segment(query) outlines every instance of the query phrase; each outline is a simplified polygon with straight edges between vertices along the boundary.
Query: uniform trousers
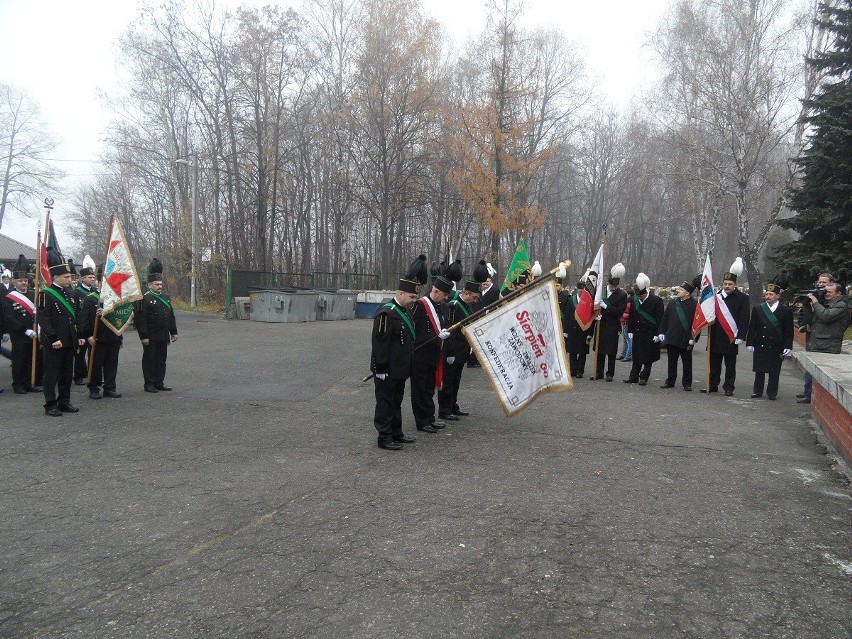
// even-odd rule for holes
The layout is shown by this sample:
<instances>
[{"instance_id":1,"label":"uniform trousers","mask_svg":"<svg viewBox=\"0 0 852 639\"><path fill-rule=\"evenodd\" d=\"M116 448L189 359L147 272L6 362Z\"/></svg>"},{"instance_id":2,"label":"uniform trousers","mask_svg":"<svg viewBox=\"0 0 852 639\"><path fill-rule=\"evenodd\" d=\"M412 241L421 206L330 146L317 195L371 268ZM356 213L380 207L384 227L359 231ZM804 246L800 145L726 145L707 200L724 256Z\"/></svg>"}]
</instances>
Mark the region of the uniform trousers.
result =
<instances>
[{"instance_id":1,"label":"uniform trousers","mask_svg":"<svg viewBox=\"0 0 852 639\"><path fill-rule=\"evenodd\" d=\"M634 359L632 363L629 379L634 380L648 380L650 376L652 367L652 362L640 363Z\"/></svg>"},{"instance_id":2,"label":"uniform trousers","mask_svg":"<svg viewBox=\"0 0 852 639\"><path fill-rule=\"evenodd\" d=\"M569 363L571 375L575 375L583 376L587 357L587 353L583 352L569 352Z\"/></svg>"},{"instance_id":3,"label":"uniform trousers","mask_svg":"<svg viewBox=\"0 0 852 639\"><path fill-rule=\"evenodd\" d=\"M411 405L415 420L416 427L420 429L435 422L435 404L434 400L435 388L435 380L437 368L437 361L432 361L431 355L428 359L424 357L415 357L412 365L411 386Z\"/></svg>"},{"instance_id":4,"label":"uniform trousers","mask_svg":"<svg viewBox=\"0 0 852 639\"><path fill-rule=\"evenodd\" d=\"M92 373L88 386L90 390L97 391L102 384L104 391L116 391L116 380L119 354L122 343L118 341L110 342L104 342L98 341L94 351Z\"/></svg>"},{"instance_id":5,"label":"uniform trousers","mask_svg":"<svg viewBox=\"0 0 852 639\"><path fill-rule=\"evenodd\" d=\"M374 416L374 425L378 433L378 443L382 444L403 438L401 406L403 401L406 380L386 377L383 381L374 376L374 381L376 404Z\"/></svg>"},{"instance_id":6,"label":"uniform trousers","mask_svg":"<svg viewBox=\"0 0 852 639\"><path fill-rule=\"evenodd\" d=\"M88 377L88 368L87 357L90 351L89 345L87 342L85 345L79 347L74 358L74 367L73 378L75 381L84 380Z\"/></svg>"},{"instance_id":7,"label":"uniform trousers","mask_svg":"<svg viewBox=\"0 0 852 639\"><path fill-rule=\"evenodd\" d=\"M778 392L780 376L780 371L767 373L761 372L756 372L755 375L753 389L753 394L762 395L764 391L765 376L768 375L768 383L766 387L766 393L769 398L775 398Z\"/></svg>"},{"instance_id":8,"label":"uniform trousers","mask_svg":"<svg viewBox=\"0 0 852 639\"><path fill-rule=\"evenodd\" d=\"M725 365L725 377L723 387L724 390L733 392L736 378L736 365L737 353L722 354L711 351L710 356L710 385L709 390L717 390L721 379L721 368L723 360Z\"/></svg>"},{"instance_id":9,"label":"uniform trousers","mask_svg":"<svg viewBox=\"0 0 852 639\"><path fill-rule=\"evenodd\" d=\"M599 350L597 354L597 372L598 376L605 375L612 378L614 376L617 347L617 343L616 347L608 351ZM605 358L609 359L604 373L604 366Z\"/></svg>"},{"instance_id":10,"label":"uniform trousers","mask_svg":"<svg viewBox=\"0 0 852 639\"><path fill-rule=\"evenodd\" d=\"M457 357L452 365L444 361L444 373L442 389L438 391L439 415L448 415L460 410L457 400L461 377L467 357Z\"/></svg>"},{"instance_id":11,"label":"uniform trousers","mask_svg":"<svg viewBox=\"0 0 852 639\"><path fill-rule=\"evenodd\" d=\"M27 389L31 384L32 350L36 345L36 342L32 339L25 337L19 338L14 336L11 337L12 349L12 370L13 388L17 390ZM36 370L36 385L41 385L40 379L42 370L42 367L38 365L41 357L40 351L37 355Z\"/></svg>"},{"instance_id":12,"label":"uniform trousers","mask_svg":"<svg viewBox=\"0 0 852 639\"><path fill-rule=\"evenodd\" d=\"M167 355L169 341L157 340L149 340L148 346L143 346L142 364L144 381L145 386L162 386L165 378Z\"/></svg>"},{"instance_id":13,"label":"uniform trousers","mask_svg":"<svg viewBox=\"0 0 852 639\"><path fill-rule=\"evenodd\" d=\"M670 345L667 346L668 368L668 373L665 383L669 385L674 385L677 380L678 359L682 360L683 372L682 384L684 388L691 387L692 383L693 368L692 355L692 349L681 348Z\"/></svg>"},{"instance_id":14,"label":"uniform trousers","mask_svg":"<svg viewBox=\"0 0 852 639\"><path fill-rule=\"evenodd\" d=\"M43 375L43 391L45 399L45 408L69 406L73 373L74 357L74 347L64 347L56 350L49 345L43 349L44 370Z\"/></svg>"}]
</instances>

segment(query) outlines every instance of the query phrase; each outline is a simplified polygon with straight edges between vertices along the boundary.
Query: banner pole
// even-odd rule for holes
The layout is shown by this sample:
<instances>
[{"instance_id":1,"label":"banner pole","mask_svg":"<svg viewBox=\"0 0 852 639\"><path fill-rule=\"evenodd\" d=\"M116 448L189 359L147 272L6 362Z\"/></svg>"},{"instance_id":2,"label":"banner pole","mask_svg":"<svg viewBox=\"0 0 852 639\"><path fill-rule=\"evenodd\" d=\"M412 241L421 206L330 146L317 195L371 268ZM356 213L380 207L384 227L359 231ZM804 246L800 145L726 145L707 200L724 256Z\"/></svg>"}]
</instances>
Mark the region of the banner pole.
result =
<instances>
[{"instance_id":1,"label":"banner pole","mask_svg":"<svg viewBox=\"0 0 852 639\"><path fill-rule=\"evenodd\" d=\"M706 387L708 395L710 391L710 382L711 350L712 335L711 330L711 326L709 323L707 326L707 345L706 368Z\"/></svg>"},{"instance_id":2,"label":"banner pole","mask_svg":"<svg viewBox=\"0 0 852 639\"><path fill-rule=\"evenodd\" d=\"M98 306L96 303L96 308L93 332L92 336L94 343L90 344L88 372L87 377L87 383L91 383L95 357L94 357L97 344L97 335L100 322L100 317L97 312ZM102 262L103 268L105 269L107 260L109 255L110 242L112 234L114 214L110 216L108 229L106 237L106 245L104 258ZM102 279L98 284L99 294L103 287ZM105 272L103 276L105 277Z\"/></svg>"}]
</instances>

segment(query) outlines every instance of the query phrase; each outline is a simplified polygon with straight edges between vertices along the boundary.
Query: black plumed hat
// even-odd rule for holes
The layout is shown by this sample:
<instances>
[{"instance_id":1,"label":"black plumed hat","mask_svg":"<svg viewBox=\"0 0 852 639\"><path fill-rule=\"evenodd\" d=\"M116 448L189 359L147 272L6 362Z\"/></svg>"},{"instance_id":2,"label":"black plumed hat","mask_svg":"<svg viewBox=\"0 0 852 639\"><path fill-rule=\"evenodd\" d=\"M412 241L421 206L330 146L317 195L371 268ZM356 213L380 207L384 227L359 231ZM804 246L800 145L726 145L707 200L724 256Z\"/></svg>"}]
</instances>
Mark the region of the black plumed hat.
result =
<instances>
[{"instance_id":1,"label":"black plumed hat","mask_svg":"<svg viewBox=\"0 0 852 639\"><path fill-rule=\"evenodd\" d=\"M461 260L457 258L452 264L448 266L444 275L448 279L454 282L459 282L463 277L462 267Z\"/></svg>"},{"instance_id":2,"label":"black plumed hat","mask_svg":"<svg viewBox=\"0 0 852 639\"><path fill-rule=\"evenodd\" d=\"M69 267L71 275L76 275L78 274L76 268L76 267L72 258L68 258L67 262Z\"/></svg>"},{"instance_id":3,"label":"black plumed hat","mask_svg":"<svg viewBox=\"0 0 852 639\"><path fill-rule=\"evenodd\" d=\"M419 294L423 285L428 281L428 270L426 264L427 258L425 254L420 254L410 265L404 277L399 280L398 290L401 290L405 292Z\"/></svg>"},{"instance_id":4,"label":"black plumed hat","mask_svg":"<svg viewBox=\"0 0 852 639\"><path fill-rule=\"evenodd\" d=\"M483 259L477 264L473 271L473 279L477 282L482 283L486 281L489 277L489 273L486 261Z\"/></svg>"},{"instance_id":5,"label":"black plumed hat","mask_svg":"<svg viewBox=\"0 0 852 639\"><path fill-rule=\"evenodd\" d=\"M147 279L149 283L154 282L159 282L163 281L163 265L161 261L157 258L152 258L148 268L148 277Z\"/></svg>"},{"instance_id":6,"label":"black plumed hat","mask_svg":"<svg viewBox=\"0 0 852 639\"><path fill-rule=\"evenodd\" d=\"M29 262L26 258L24 254L20 254L18 260L14 265L12 271L12 275L13 279L23 279L28 277L29 269Z\"/></svg>"},{"instance_id":7,"label":"black plumed hat","mask_svg":"<svg viewBox=\"0 0 852 639\"><path fill-rule=\"evenodd\" d=\"M56 250L52 248L47 248L47 260L48 268L52 276L67 274L71 274L73 273L71 265L65 261L62 255Z\"/></svg>"}]
</instances>

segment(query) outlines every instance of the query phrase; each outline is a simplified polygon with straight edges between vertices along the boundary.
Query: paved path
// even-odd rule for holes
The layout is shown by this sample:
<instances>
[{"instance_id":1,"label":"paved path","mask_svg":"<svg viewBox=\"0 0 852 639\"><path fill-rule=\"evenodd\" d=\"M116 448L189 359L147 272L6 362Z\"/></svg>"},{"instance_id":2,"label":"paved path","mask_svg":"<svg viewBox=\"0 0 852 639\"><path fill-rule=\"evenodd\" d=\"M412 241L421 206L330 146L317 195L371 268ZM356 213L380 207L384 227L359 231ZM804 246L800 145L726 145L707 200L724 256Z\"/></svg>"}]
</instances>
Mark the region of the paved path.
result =
<instances>
[{"instance_id":1,"label":"paved path","mask_svg":"<svg viewBox=\"0 0 852 639\"><path fill-rule=\"evenodd\" d=\"M83 387L73 391L81 413L52 419L42 415L40 397L14 395L4 377L0 459L0 637L655 637L838 638L852 636L852 495L816 444L803 408L792 401L801 384L796 369L785 364L779 401L750 400L749 358L741 356L740 384L733 399L658 388L665 365L657 363L650 386L624 385L628 365L620 363L615 384L579 380L574 392L545 397L515 419L505 418L481 370L465 369L460 398L472 415L438 435L424 435L399 454L375 448L372 385L360 383L369 359L369 320L291 325L230 322L183 313L178 319L181 337L170 351L167 381L176 391L154 395L142 392L139 339L130 334L120 360L119 400L90 401ZM406 432L414 432L406 398Z\"/></svg>"}]
</instances>

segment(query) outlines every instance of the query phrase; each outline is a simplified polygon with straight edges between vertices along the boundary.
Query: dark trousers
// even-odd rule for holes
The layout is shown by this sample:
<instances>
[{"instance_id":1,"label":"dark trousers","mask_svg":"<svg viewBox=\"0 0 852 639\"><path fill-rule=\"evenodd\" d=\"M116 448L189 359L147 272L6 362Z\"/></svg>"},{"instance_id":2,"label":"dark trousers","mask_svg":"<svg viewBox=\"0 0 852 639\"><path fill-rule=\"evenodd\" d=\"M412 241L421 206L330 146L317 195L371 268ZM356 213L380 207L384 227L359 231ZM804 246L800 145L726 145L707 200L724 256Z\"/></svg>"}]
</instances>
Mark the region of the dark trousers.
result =
<instances>
[{"instance_id":1,"label":"dark trousers","mask_svg":"<svg viewBox=\"0 0 852 639\"><path fill-rule=\"evenodd\" d=\"M79 347L74 358L73 373L73 378L75 381L84 380L88 377L88 361L89 345L88 342L83 346Z\"/></svg>"},{"instance_id":2,"label":"dark trousers","mask_svg":"<svg viewBox=\"0 0 852 639\"><path fill-rule=\"evenodd\" d=\"M724 390L733 392L736 378L736 353L726 354L710 352L710 386L709 390L717 390L721 379L721 368L723 360L725 365L725 378L723 386Z\"/></svg>"},{"instance_id":3,"label":"dark trousers","mask_svg":"<svg viewBox=\"0 0 852 639\"><path fill-rule=\"evenodd\" d=\"M443 385L442 389L438 391L439 415L447 415L459 410L459 406L457 402L460 381L467 357L458 357L457 355L453 364L448 364L445 359L444 366L444 372Z\"/></svg>"},{"instance_id":4,"label":"dark trousers","mask_svg":"<svg viewBox=\"0 0 852 639\"><path fill-rule=\"evenodd\" d=\"M55 349L48 345L43 351L44 372L43 377L43 391L45 399L45 408L51 408L56 406L63 407L70 404L70 394L73 374L74 356L74 349L70 347Z\"/></svg>"},{"instance_id":5,"label":"dark trousers","mask_svg":"<svg viewBox=\"0 0 852 639\"><path fill-rule=\"evenodd\" d=\"M142 367L145 386L162 386L165 378L167 355L169 341L161 341L149 340L148 346L143 346Z\"/></svg>"},{"instance_id":6,"label":"dark trousers","mask_svg":"<svg viewBox=\"0 0 852 639\"><path fill-rule=\"evenodd\" d=\"M374 416L374 425L378 433L378 443L380 444L399 439L403 437L402 424L401 406L404 397L405 379L396 379L387 377L383 380L374 377L374 381L376 404Z\"/></svg>"},{"instance_id":7,"label":"dark trousers","mask_svg":"<svg viewBox=\"0 0 852 639\"><path fill-rule=\"evenodd\" d=\"M632 363L629 379L634 380L648 380L650 376L652 367L652 362L641 364L634 360Z\"/></svg>"},{"instance_id":8,"label":"dark trousers","mask_svg":"<svg viewBox=\"0 0 852 639\"><path fill-rule=\"evenodd\" d=\"M12 337L12 370L13 388L17 390L22 390L31 386L32 350L36 345L35 341L27 337L20 338ZM39 351L37 354L36 368L37 372L36 379L36 385L40 385L40 380L42 369L40 364L41 354Z\"/></svg>"},{"instance_id":9,"label":"dark trousers","mask_svg":"<svg viewBox=\"0 0 852 639\"><path fill-rule=\"evenodd\" d=\"M676 347L670 345L667 346L668 366L668 374L665 383L669 385L674 385L677 380L677 374L678 360L682 360L683 370L683 374L682 383L684 388L691 387L692 383L693 368L692 361L692 350Z\"/></svg>"},{"instance_id":10,"label":"dark trousers","mask_svg":"<svg viewBox=\"0 0 852 639\"><path fill-rule=\"evenodd\" d=\"M609 351L605 351L599 350L597 354L597 375L599 376L604 375L610 377L614 377L617 347L617 343L616 348ZM604 364L605 358L608 359L608 363L604 372Z\"/></svg>"},{"instance_id":11,"label":"dark trousers","mask_svg":"<svg viewBox=\"0 0 852 639\"><path fill-rule=\"evenodd\" d=\"M437 367L437 361L431 363L424 358L415 358L412 366L411 387L411 405L417 427L421 428L435 422L435 404L434 400L435 388L435 379Z\"/></svg>"},{"instance_id":12,"label":"dark trousers","mask_svg":"<svg viewBox=\"0 0 852 639\"><path fill-rule=\"evenodd\" d=\"M97 391L102 384L104 390L112 391L116 391L116 379L119 354L122 343L117 341L115 342L104 342L98 341L94 350L92 374L88 387L92 390Z\"/></svg>"},{"instance_id":13,"label":"dark trousers","mask_svg":"<svg viewBox=\"0 0 852 639\"><path fill-rule=\"evenodd\" d=\"M571 375L578 375L583 376L587 357L587 353L583 352L569 352L569 363Z\"/></svg>"},{"instance_id":14,"label":"dark trousers","mask_svg":"<svg viewBox=\"0 0 852 639\"><path fill-rule=\"evenodd\" d=\"M768 397L773 398L777 396L779 386L780 372L770 372L769 373L757 372L755 374L753 389L753 393L757 395L762 395L764 391L765 376L768 375L768 383L766 387L766 393Z\"/></svg>"}]
</instances>

